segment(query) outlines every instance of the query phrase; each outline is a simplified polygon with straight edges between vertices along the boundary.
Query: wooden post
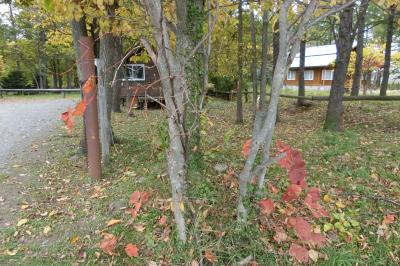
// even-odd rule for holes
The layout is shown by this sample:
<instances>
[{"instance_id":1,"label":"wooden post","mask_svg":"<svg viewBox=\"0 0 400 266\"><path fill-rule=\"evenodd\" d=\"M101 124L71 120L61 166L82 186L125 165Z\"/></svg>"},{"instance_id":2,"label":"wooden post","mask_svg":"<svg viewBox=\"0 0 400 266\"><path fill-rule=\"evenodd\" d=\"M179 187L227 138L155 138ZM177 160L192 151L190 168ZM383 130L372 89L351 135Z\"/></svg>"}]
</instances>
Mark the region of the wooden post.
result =
<instances>
[{"instance_id":1,"label":"wooden post","mask_svg":"<svg viewBox=\"0 0 400 266\"><path fill-rule=\"evenodd\" d=\"M98 119L97 96L97 91L95 87L88 92L83 92L83 97L87 104L87 106L84 115L84 125L85 123L87 149L88 167L89 175L94 178L101 178L101 159L100 152L99 129ZM81 65L83 82L95 77L95 68L94 59L93 40L89 37L81 37L79 40L79 46L81 57L79 64Z\"/></svg>"}]
</instances>

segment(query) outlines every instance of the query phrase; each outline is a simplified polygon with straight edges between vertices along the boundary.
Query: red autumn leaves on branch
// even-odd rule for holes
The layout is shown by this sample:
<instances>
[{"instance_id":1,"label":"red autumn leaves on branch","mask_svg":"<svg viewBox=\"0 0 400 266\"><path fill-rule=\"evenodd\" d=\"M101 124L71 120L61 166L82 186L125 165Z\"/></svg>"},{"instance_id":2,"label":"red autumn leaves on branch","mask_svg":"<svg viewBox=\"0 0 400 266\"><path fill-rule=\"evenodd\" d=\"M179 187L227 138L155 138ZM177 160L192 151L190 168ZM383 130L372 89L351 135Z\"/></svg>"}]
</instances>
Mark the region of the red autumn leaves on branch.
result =
<instances>
[{"instance_id":1,"label":"red autumn leaves on branch","mask_svg":"<svg viewBox=\"0 0 400 266\"><path fill-rule=\"evenodd\" d=\"M310 223L314 218L319 219L323 217L329 217L328 213L318 202L320 199L320 190L314 187L308 188L306 180L306 170L305 163L301 155L300 151L292 149L290 146L278 141L277 144L278 154L287 153L284 157L278 161L279 166L288 171L289 184L286 190L282 194L282 200L281 204L286 206L282 212L269 220L273 225L275 232L274 240L279 244L290 240L292 242L288 252L290 256L294 257L298 262L308 262L309 258L315 259L315 254L319 253L311 248L318 248L323 247L326 243L326 239L321 233L314 231ZM276 208L273 199L263 198L258 203L260 209L261 215L271 216ZM288 237L286 230L293 230L298 239L292 239ZM307 193L303 201L301 195L303 191ZM279 190L272 186L274 189L273 194L277 194ZM304 215L307 209L311 214L311 216ZM245 150L245 144L242 149Z\"/></svg>"},{"instance_id":2,"label":"red autumn leaves on branch","mask_svg":"<svg viewBox=\"0 0 400 266\"><path fill-rule=\"evenodd\" d=\"M68 133L71 134L72 132L73 127L74 123L74 118L78 116L83 116L84 113L88 105L93 99L93 97L88 100L87 101L85 96L86 96L94 90L95 90L96 86L96 80L94 76L91 76L85 83L82 89L83 90L83 94L84 96L82 100L76 104L75 108L68 107L67 111L61 114L61 120L65 123Z\"/></svg>"}]
</instances>

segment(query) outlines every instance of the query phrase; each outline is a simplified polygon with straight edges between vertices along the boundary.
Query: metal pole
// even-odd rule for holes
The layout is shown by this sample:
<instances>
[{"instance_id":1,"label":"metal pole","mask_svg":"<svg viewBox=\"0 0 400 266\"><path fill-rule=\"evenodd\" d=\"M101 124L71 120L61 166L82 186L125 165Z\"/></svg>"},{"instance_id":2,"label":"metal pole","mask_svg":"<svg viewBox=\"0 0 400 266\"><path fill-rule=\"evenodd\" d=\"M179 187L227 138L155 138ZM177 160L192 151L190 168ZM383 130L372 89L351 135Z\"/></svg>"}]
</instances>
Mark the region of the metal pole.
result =
<instances>
[{"instance_id":1,"label":"metal pole","mask_svg":"<svg viewBox=\"0 0 400 266\"><path fill-rule=\"evenodd\" d=\"M94 178L101 178L101 157L100 152L99 129L98 118L97 95L96 85L90 92L84 94L83 96L87 103L87 105L84 116L84 121L86 129L87 154L88 160L88 167L89 175ZM79 41L79 47L81 56L79 64L81 64L82 74L83 81L87 81L91 77L95 77L95 68L94 59L93 40L89 37L81 37Z\"/></svg>"}]
</instances>

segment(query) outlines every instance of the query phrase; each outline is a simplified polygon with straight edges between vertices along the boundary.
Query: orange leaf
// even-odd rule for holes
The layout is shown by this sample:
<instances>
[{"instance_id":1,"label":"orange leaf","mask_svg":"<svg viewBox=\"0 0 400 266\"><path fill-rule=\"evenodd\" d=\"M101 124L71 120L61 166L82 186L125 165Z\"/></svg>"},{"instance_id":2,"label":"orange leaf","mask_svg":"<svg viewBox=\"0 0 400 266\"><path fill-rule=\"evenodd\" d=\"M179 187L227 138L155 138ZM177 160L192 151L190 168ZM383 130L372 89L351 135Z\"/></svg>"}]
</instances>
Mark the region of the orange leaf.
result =
<instances>
[{"instance_id":1,"label":"orange leaf","mask_svg":"<svg viewBox=\"0 0 400 266\"><path fill-rule=\"evenodd\" d=\"M213 250L208 249L206 251L205 249L205 254L204 256L209 262L214 263L217 261L217 257L215 255L212 251Z\"/></svg>"},{"instance_id":2,"label":"orange leaf","mask_svg":"<svg viewBox=\"0 0 400 266\"><path fill-rule=\"evenodd\" d=\"M110 234L108 235L106 235L105 239L100 243L100 247L105 253L109 255L113 255L113 253L116 247L117 242L117 238L114 235Z\"/></svg>"},{"instance_id":3,"label":"orange leaf","mask_svg":"<svg viewBox=\"0 0 400 266\"><path fill-rule=\"evenodd\" d=\"M121 220L117 219L112 219L107 223L107 227L113 226L113 225L121 223Z\"/></svg>"},{"instance_id":4,"label":"orange leaf","mask_svg":"<svg viewBox=\"0 0 400 266\"><path fill-rule=\"evenodd\" d=\"M246 157L250 154L250 150L252 142L252 139L249 139L245 141L242 148L242 154Z\"/></svg>"},{"instance_id":5,"label":"orange leaf","mask_svg":"<svg viewBox=\"0 0 400 266\"><path fill-rule=\"evenodd\" d=\"M387 214L384 218L382 224L392 224L395 220L396 216L392 214Z\"/></svg>"},{"instance_id":6,"label":"orange leaf","mask_svg":"<svg viewBox=\"0 0 400 266\"><path fill-rule=\"evenodd\" d=\"M259 201L259 205L261 210L261 213L264 214L271 215L274 210L274 202L272 200L268 199L263 199Z\"/></svg>"},{"instance_id":7,"label":"orange leaf","mask_svg":"<svg viewBox=\"0 0 400 266\"><path fill-rule=\"evenodd\" d=\"M303 189L299 186L295 184L291 184L287 189L282 195L282 199L287 202L298 198L299 197L302 190Z\"/></svg>"},{"instance_id":8,"label":"orange leaf","mask_svg":"<svg viewBox=\"0 0 400 266\"><path fill-rule=\"evenodd\" d=\"M164 215L159 219L158 224L162 226L166 224L167 220L167 217Z\"/></svg>"},{"instance_id":9,"label":"orange leaf","mask_svg":"<svg viewBox=\"0 0 400 266\"><path fill-rule=\"evenodd\" d=\"M84 113L86 109L87 105L86 101L84 100L81 101L76 105L75 110L73 113L74 116L82 116Z\"/></svg>"},{"instance_id":10,"label":"orange leaf","mask_svg":"<svg viewBox=\"0 0 400 266\"><path fill-rule=\"evenodd\" d=\"M68 107L67 111L61 114L61 119L65 124L67 128L68 133L71 134L72 132L73 125L74 121L73 114L73 109L70 107Z\"/></svg>"},{"instance_id":11,"label":"orange leaf","mask_svg":"<svg viewBox=\"0 0 400 266\"><path fill-rule=\"evenodd\" d=\"M95 77L93 76L91 76L85 83L82 89L84 93L84 95L85 95L91 92L95 87Z\"/></svg>"},{"instance_id":12,"label":"orange leaf","mask_svg":"<svg viewBox=\"0 0 400 266\"><path fill-rule=\"evenodd\" d=\"M130 257L137 257L138 255L138 250L137 246L130 243L125 246L125 253Z\"/></svg>"}]
</instances>

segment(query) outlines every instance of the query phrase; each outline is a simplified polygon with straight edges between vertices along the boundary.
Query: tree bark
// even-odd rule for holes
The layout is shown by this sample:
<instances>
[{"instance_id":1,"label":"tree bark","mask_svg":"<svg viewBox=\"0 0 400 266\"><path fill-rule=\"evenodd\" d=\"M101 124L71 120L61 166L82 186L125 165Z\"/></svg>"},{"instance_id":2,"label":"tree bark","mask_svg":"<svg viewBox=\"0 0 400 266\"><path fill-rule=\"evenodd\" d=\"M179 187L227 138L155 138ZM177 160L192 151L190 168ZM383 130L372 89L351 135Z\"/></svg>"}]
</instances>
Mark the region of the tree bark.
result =
<instances>
[{"instance_id":1,"label":"tree bark","mask_svg":"<svg viewBox=\"0 0 400 266\"><path fill-rule=\"evenodd\" d=\"M251 74L252 78L253 100L253 108L254 118L257 111L257 104L258 88L257 67L257 57L256 36L256 31L255 20L253 11L250 11L250 31L251 35L252 53Z\"/></svg>"},{"instance_id":2,"label":"tree bark","mask_svg":"<svg viewBox=\"0 0 400 266\"><path fill-rule=\"evenodd\" d=\"M122 66L118 71L116 78L117 79L114 86L113 92L113 96L112 111L117 113L121 113L121 103L120 94L122 86L122 81L124 77L124 71ZM116 40L117 38L116 48L118 52L118 59L116 60L121 60L123 57L123 52L122 37L117 35Z\"/></svg>"},{"instance_id":3,"label":"tree bark","mask_svg":"<svg viewBox=\"0 0 400 266\"><path fill-rule=\"evenodd\" d=\"M391 50L393 38L394 20L396 9L396 5L392 5L389 10L389 14L387 20L387 31L386 38L385 55L383 71L381 87L380 88L380 95L382 96L386 96L387 92L389 77L390 73L391 55Z\"/></svg>"},{"instance_id":4,"label":"tree bark","mask_svg":"<svg viewBox=\"0 0 400 266\"><path fill-rule=\"evenodd\" d=\"M336 41L337 53L332 83L330 93L330 97L324 127L325 130L330 130L337 131L341 129L341 122L344 109L343 102L344 89L353 41L354 39L352 35L353 29L353 13L354 7L352 6L342 11L340 15L340 22L339 26L338 37Z\"/></svg>"},{"instance_id":5,"label":"tree bark","mask_svg":"<svg viewBox=\"0 0 400 266\"><path fill-rule=\"evenodd\" d=\"M237 95L237 104L236 119L236 123L243 123L243 109L242 98L243 66L243 9L242 4L243 0L239 0L238 5L238 13L239 11L238 18L238 53L237 58L238 68Z\"/></svg>"},{"instance_id":6,"label":"tree bark","mask_svg":"<svg viewBox=\"0 0 400 266\"><path fill-rule=\"evenodd\" d=\"M305 96L305 86L304 73L305 63L306 45L306 41L303 39L300 43L300 60L299 75L299 79L298 96ZM299 106L303 106L304 104L304 100L300 98L299 98L297 102L298 107Z\"/></svg>"},{"instance_id":7,"label":"tree bark","mask_svg":"<svg viewBox=\"0 0 400 266\"><path fill-rule=\"evenodd\" d=\"M268 18L269 14L267 10L266 9L263 13L262 22L262 41L261 70L260 99L260 103L259 109L261 110L265 110L266 106L266 96L267 84L267 80L268 72L267 74L268 56L268 49L269 45L268 40Z\"/></svg>"},{"instance_id":8,"label":"tree bark","mask_svg":"<svg viewBox=\"0 0 400 266\"><path fill-rule=\"evenodd\" d=\"M363 0L361 3L358 19L357 38L356 56L355 67L351 91L351 96L358 96L361 84L362 73L363 57L364 40L365 26L365 14L368 7L369 1L370 0Z\"/></svg>"},{"instance_id":9,"label":"tree bark","mask_svg":"<svg viewBox=\"0 0 400 266\"><path fill-rule=\"evenodd\" d=\"M98 93L97 98L98 96L99 127L100 127L99 131L99 135L101 147L101 156L103 164L108 164L110 156L110 145L111 141L110 126L107 113L107 93L105 84L104 80L105 74L106 69L105 68L104 61L101 59L97 59L96 62L98 82Z\"/></svg>"}]
</instances>

